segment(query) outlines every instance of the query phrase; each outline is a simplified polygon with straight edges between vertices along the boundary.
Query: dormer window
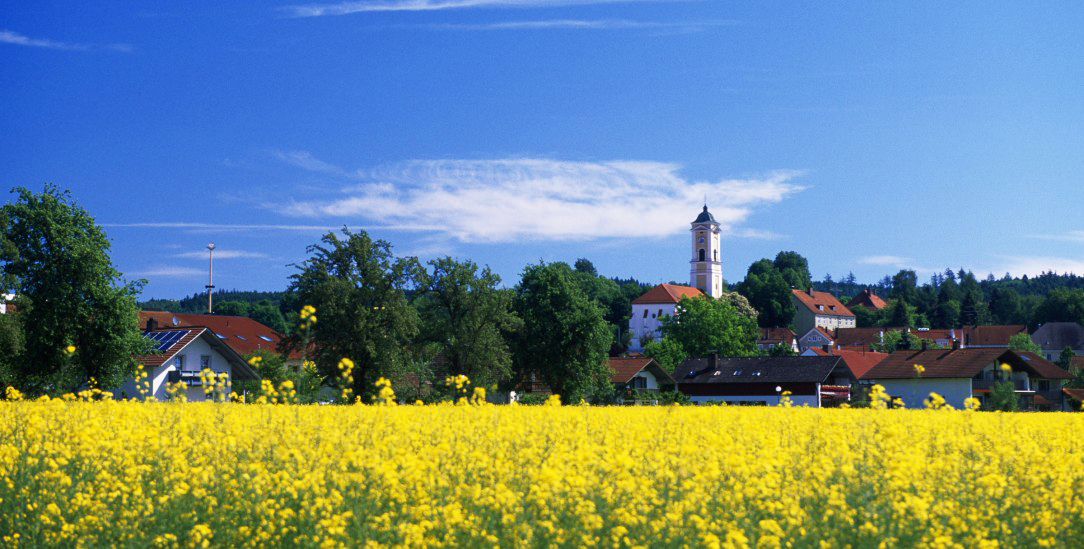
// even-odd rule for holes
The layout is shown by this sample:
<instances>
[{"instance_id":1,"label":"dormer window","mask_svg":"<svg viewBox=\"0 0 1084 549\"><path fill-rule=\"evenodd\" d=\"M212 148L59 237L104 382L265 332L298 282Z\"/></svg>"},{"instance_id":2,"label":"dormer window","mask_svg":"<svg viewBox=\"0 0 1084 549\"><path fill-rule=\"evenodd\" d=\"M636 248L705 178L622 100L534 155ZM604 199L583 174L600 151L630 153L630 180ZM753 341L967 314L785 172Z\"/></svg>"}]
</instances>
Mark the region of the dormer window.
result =
<instances>
[{"instance_id":1,"label":"dormer window","mask_svg":"<svg viewBox=\"0 0 1084 549\"><path fill-rule=\"evenodd\" d=\"M824 310L824 306L822 305L817 305L817 307L819 311L823 311Z\"/></svg>"}]
</instances>

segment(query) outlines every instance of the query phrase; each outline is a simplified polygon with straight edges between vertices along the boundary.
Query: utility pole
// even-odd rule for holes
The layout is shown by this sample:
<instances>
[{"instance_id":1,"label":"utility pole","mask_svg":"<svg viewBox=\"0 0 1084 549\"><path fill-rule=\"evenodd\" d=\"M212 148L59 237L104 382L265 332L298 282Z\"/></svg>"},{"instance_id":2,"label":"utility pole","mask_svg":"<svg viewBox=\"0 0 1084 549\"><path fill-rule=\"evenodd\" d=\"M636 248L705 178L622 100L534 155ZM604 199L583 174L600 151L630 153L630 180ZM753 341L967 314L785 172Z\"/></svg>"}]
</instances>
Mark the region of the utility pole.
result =
<instances>
[{"instance_id":1,"label":"utility pole","mask_svg":"<svg viewBox=\"0 0 1084 549\"><path fill-rule=\"evenodd\" d=\"M208 295L208 303L207 314L213 314L212 296L214 287L213 282L213 250L215 249L215 245L213 242L206 245L209 252L209 284L206 286Z\"/></svg>"}]
</instances>

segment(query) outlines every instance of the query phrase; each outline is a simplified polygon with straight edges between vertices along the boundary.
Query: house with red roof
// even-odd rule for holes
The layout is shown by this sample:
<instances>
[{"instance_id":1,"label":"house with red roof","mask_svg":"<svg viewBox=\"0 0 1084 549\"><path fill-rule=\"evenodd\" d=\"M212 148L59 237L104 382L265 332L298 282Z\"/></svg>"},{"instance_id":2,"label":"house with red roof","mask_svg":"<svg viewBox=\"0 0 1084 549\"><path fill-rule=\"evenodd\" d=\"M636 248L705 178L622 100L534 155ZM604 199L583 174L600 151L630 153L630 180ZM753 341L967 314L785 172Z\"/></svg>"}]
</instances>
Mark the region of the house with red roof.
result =
<instances>
[{"instance_id":1,"label":"house with red roof","mask_svg":"<svg viewBox=\"0 0 1084 549\"><path fill-rule=\"evenodd\" d=\"M856 319L854 314L831 293L815 291L811 289L807 291L793 289L791 295L796 311L793 322L795 333L804 335L809 333L813 328L820 327L832 331L838 328L855 328Z\"/></svg>"},{"instance_id":2,"label":"house with red roof","mask_svg":"<svg viewBox=\"0 0 1084 549\"><path fill-rule=\"evenodd\" d=\"M833 348L835 345L835 338L832 331L822 327L818 326L811 329L800 337L797 342L799 351L802 352L812 348Z\"/></svg>"},{"instance_id":3,"label":"house with red roof","mask_svg":"<svg viewBox=\"0 0 1084 549\"><path fill-rule=\"evenodd\" d=\"M244 356L258 350L269 350L277 353L282 335L265 325L248 317L223 315L160 312L156 311L140 311L140 325L150 331L171 328L200 327L208 328L221 340L239 355ZM300 360L300 354L292 353L289 358L293 360Z\"/></svg>"},{"instance_id":4,"label":"house with red roof","mask_svg":"<svg viewBox=\"0 0 1084 549\"><path fill-rule=\"evenodd\" d=\"M688 286L669 284L659 284L631 302L632 313L629 322L629 328L632 338L629 351L637 352L642 351L645 344L660 338L659 330L663 316L672 316L678 302L684 297L694 298L705 295L698 289Z\"/></svg>"},{"instance_id":5,"label":"house with red roof","mask_svg":"<svg viewBox=\"0 0 1084 549\"><path fill-rule=\"evenodd\" d=\"M852 308L857 306L861 306L871 310L881 310L887 307L886 302L881 298L871 289L865 289L860 293L849 301L847 305L848 308Z\"/></svg>"},{"instance_id":6,"label":"house with red roof","mask_svg":"<svg viewBox=\"0 0 1084 549\"><path fill-rule=\"evenodd\" d=\"M952 406L962 409L965 398L976 397L984 404L989 403L989 394L995 384L1004 381L1012 381L1022 409L1043 409L1060 410L1066 407L1062 384L1070 376L1069 372L1033 353L1006 349L988 348L960 349L962 348L912 351L895 351L860 377L863 383L881 384L890 396L902 398L907 408L923 408L925 400L931 392L939 394ZM1008 365L1010 369L1007 373L1001 370L1001 365Z\"/></svg>"},{"instance_id":7,"label":"house with red roof","mask_svg":"<svg viewBox=\"0 0 1084 549\"><path fill-rule=\"evenodd\" d=\"M611 381L619 398L632 396L634 391L663 391L674 390L676 384L673 378L652 359L645 357L615 358L615 357L608 358L608 366L612 372Z\"/></svg>"},{"instance_id":8,"label":"house with red roof","mask_svg":"<svg viewBox=\"0 0 1084 549\"><path fill-rule=\"evenodd\" d=\"M759 328L760 336L757 342L758 349L762 351L767 351L775 347L782 346L790 349L796 353L799 351L798 339L795 333L788 328L784 327L763 328Z\"/></svg>"},{"instance_id":9,"label":"house with red roof","mask_svg":"<svg viewBox=\"0 0 1084 549\"><path fill-rule=\"evenodd\" d=\"M184 382L187 386L183 389L189 401L205 401L205 390L200 373L207 368L217 375L224 373L230 382L258 380L258 376L242 357L207 327L188 327L147 330L142 334L154 343L155 348L152 354L135 357L147 375L144 380L135 379L130 380L114 391L114 397L136 399L151 397L161 400L168 399L168 387L170 383ZM145 389L146 395L140 390Z\"/></svg>"}]
</instances>

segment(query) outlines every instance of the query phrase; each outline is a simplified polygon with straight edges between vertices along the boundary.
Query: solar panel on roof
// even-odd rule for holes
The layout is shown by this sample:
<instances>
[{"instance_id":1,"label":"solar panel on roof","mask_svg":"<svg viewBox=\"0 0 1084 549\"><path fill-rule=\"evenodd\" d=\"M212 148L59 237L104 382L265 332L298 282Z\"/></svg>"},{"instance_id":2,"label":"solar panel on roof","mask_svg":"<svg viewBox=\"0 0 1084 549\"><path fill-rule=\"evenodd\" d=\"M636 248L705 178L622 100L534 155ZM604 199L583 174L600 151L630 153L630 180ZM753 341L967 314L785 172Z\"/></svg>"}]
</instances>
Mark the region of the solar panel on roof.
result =
<instances>
[{"instance_id":1,"label":"solar panel on roof","mask_svg":"<svg viewBox=\"0 0 1084 549\"><path fill-rule=\"evenodd\" d=\"M178 341L189 333L189 330L169 330L165 331L144 332L143 336L154 341L156 350L163 353Z\"/></svg>"}]
</instances>

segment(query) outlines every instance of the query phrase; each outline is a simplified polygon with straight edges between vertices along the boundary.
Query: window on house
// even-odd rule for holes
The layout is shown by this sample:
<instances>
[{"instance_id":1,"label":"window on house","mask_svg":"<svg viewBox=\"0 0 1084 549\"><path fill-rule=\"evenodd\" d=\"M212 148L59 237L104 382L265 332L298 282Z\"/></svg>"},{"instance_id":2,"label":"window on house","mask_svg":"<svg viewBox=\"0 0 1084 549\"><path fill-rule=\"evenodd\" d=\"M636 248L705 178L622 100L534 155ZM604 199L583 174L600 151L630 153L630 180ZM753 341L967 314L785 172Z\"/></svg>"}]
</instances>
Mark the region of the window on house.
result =
<instances>
[{"instance_id":1,"label":"window on house","mask_svg":"<svg viewBox=\"0 0 1084 549\"><path fill-rule=\"evenodd\" d=\"M211 356L207 355L201 355L200 360L200 370L207 369L211 369Z\"/></svg>"},{"instance_id":2,"label":"window on house","mask_svg":"<svg viewBox=\"0 0 1084 549\"><path fill-rule=\"evenodd\" d=\"M185 355L179 355L174 359L175 365L175 369L180 371L185 369L186 363L185 359Z\"/></svg>"},{"instance_id":3,"label":"window on house","mask_svg":"<svg viewBox=\"0 0 1084 549\"><path fill-rule=\"evenodd\" d=\"M644 311L643 318L647 318L649 313L649 312L646 308Z\"/></svg>"},{"instance_id":4,"label":"window on house","mask_svg":"<svg viewBox=\"0 0 1084 549\"><path fill-rule=\"evenodd\" d=\"M1043 392L1050 391L1050 381L1042 379L1036 381L1037 385L1037 390Z\"/></svg>"},{"instance_id":5,"label":"window on house","mask_svg":"<svg viewBox=\"0 0 1084 549\"><path fill-rule=\"evenodd\" d=\"M658 311L657 315L661 318L663 315L663 310L660 308Z\"/></svg>"},{"instance_id":6,"label":"window on house","mask_svg":"<svg viewBox=\"0 0 1084 549\"><path fill-rule=\"evenodd\" d=\"M635 389L647 389L647 381L645 377L638 376L631 379L629 383L629 387Z\"/></svg>"},{"instance_id":7,"label":"window on house","mask_svg":"<svg viewBox=\"0 0 1084 549\"><path fill-rule=\"evenodd\" d=\"M718 261L718 250L714 250L713 254L714 256L714 261Z\"/></svg>"},{"instance_id":8,"label":"window on house","mask_svg":"<svg viewBox=\"0 0 1084 549\"><path fill-rule=\"evenodd\" d=\"M706 253L704 249L700 249L699 252L699 261L705 261Z\"/></svg>"}]
</instances>

